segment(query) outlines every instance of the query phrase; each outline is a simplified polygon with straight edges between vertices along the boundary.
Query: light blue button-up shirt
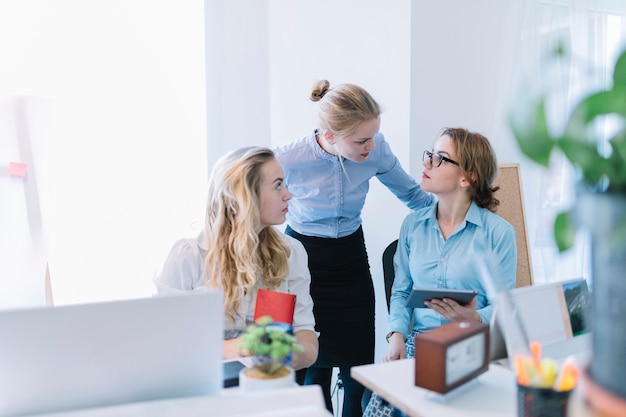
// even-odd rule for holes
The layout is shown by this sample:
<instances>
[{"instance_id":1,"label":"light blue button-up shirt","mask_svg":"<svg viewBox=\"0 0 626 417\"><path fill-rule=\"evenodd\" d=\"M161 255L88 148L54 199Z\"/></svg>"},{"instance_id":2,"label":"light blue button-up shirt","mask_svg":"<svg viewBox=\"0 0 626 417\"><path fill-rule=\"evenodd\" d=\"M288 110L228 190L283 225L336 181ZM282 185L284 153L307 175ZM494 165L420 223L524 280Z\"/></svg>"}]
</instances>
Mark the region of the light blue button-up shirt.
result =
<instances>
[{"instance_id":1,"label":"light blue button-up shirt","mask_svg":"<svg viewBox=\"0 0 626 417\"><path fill-rule=\"evenodd\" d=\"M395 195L410 208L414 210L433 204L433 196L423 191L413 177L406 173L381 133L376 134L374 138L376 146L365 161L358 163L343 158L341 164L338 157L325 152L317 142L314 133L289 144L275 149L276 155L285 172L285 182L293 197L290 201L287 222L293 230L303 235L335 238L347 236L355 232L362 223L361 214L369 187L369 179L375 176Z\"/></svg>"},{"instance_id":2,"label":"light blue button-up shirt","mask_svg":"<svg viewBox=\"0 0 626 417\"><path fill-rule=\"evenodd\" d=\"M440 326L450 321L430 308L406 308L406 300L413 288L429 288L434 287L477 291L477 311L483 323L489 323L493 310L493 300L488 298L485 288L475 267L473 259L481 253L491 257L492 276L501 282L499 287L513 289L516 282L517 255L515 231L511 224L489 210L480 208L473 201L465 219L445 241L438 224L436 214L436 205L422 209L408 215L403 222L400 233L398 247L394 258L395 276L390 303L389 330L402 333L406 338L411 316L415 311L415 318L412 329L421 332ZM480 247L480 251L474 252L474 247Z\"/></svg>"}]
</instances>

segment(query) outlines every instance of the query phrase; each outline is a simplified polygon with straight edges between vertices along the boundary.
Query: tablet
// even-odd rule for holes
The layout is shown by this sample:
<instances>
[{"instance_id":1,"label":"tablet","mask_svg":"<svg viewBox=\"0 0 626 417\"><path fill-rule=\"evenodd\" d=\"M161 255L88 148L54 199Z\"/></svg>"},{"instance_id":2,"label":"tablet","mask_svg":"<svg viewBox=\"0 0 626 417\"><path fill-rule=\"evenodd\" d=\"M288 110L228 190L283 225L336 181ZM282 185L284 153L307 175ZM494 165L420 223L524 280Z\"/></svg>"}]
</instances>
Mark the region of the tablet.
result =
<instances>
[{"instance_id":1,"label":"tablet","mask_svg":"<svg viewBox=\"0 0 626 417\"><path fill-rule=\"evenodd\" d=\"M472 290L461 290L441 288L414 288L407 300L406 306L414 308L429 308L424 303L425 301L429 301L434 298L438 299L449 298L454 300L462 305L466 305L478 294Z\"/></svg>"}]
</instances>

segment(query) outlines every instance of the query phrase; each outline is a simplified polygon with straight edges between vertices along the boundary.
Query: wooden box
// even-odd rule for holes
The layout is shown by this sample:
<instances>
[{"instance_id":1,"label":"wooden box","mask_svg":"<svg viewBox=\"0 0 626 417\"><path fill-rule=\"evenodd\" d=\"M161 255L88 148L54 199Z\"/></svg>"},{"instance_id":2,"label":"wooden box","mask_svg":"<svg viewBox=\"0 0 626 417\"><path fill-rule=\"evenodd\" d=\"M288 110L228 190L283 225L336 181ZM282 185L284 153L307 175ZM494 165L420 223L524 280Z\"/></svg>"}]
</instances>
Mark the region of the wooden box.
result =
<instances>
[{"instance_id":1,"label":"wooden box","mask_svg":"<svg viewBox=\"0 0 626 417\"><path fill-rule=\"evenodd\" d=\"M487 370L489 365L489 325L473 321L456 321L427 332L421 333L415 337L415 385L427 389L444 394L456 388L474 378Z\"/></svg>"}]
</instances>

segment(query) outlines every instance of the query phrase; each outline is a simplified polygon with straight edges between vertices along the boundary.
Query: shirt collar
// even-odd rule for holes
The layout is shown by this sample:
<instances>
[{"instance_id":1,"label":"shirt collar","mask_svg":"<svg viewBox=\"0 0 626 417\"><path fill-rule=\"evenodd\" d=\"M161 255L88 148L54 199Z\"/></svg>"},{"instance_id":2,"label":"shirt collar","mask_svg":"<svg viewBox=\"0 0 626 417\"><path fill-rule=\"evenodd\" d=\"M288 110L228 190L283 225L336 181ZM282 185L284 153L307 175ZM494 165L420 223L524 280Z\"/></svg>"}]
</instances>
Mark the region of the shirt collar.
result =
<instances>
[{"instance_id":1,"label":"shirt collar","mask_svg":"<svg viewBox=\"0 0 626 417\"><path fill-rule=\"evenodd\" d=\"M481 214L481 209L473 200L465 217L465 222L472 223L480 227L483 225ZM435 226L437 224L437 220L436 213L438 202L429 207L429 210L425 210L422 214L419 219L420 220L430 219Z\"/></svg>"},{"instance_id":2,"label":"shirt collar","mask_svg":"<svg viewBox=\"0 0 626 417\"><path fill-rule=\"evenodd\" d=\"M315 129L313 133L309 136L308 140L309 144L313 151L315 156L321 159L332 161L338 161L338 157L330 154L325 151L317 141L316 136L317 135L322 133L319 129Z\"/></svg>"},{"instance_id":3,"label":"shirt collar","mask_svg":"<svg viewBox=\"0 0 626 417\"><path fill-rule=\"evenodd\" d=\"M481 215L481 209L473 200L472 202L465 219L466 221L474 224L480 227L483 226L483 223Z\"/></svg>"}]
</instances>

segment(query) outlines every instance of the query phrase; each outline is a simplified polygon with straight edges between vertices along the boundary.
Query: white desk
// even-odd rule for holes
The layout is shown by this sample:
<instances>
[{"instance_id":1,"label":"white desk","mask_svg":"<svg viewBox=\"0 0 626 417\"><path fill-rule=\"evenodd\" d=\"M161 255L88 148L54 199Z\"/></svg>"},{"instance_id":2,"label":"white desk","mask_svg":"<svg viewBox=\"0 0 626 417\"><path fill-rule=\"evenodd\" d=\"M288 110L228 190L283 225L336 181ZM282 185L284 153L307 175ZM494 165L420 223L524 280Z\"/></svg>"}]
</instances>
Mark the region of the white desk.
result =
<instances>
[{"instance_id":1,"label":"white desk","mask_svg":"<svg viewBox=\"0 0 626 417\"><path fill-rule=\"evenodd\" d=\"M319 385L311 386L296 386L292 388L272 390L253 393L243 393L237 388L223 390L220 396L208 397L196 397L153 401L106 407L45 414L38 415L37 417L152 417L233 417L237 416L256 417L290 417L294 416L303 417L332 417L331 413L326 409L323 396Z\"/></svg>"},{"instance_id":2,"label":"white desk","mask_svg":"<svg viewBox=\"0 0 626 417\"><path fill-rule=\"evenodd\" d=\"M351 376L365 386L379 395L404 413L411 417L517 417L517 390L514 374L509 368L496 364L491 364L488 371L449 398L446 403L438 402L439 395L414 385L414 359L406 359L386 363L351 367ZM568 417L599 417L583 402L584 385L575 389L569 402Z\"/></svg>"},{"instance_id":3,"label":"white desk","mask_svg":"<svg viewBox=\"0 0 626 417\"><path fill-rule=\"evenodd\" d=\"M414 359L406 359L379 364L358 366L351 368L351 376L403 412L412 417L444 416L449 417L513 417L517 416L516 395L516 385L514 376L511 370L495 364L490 365L489 371L481 375L467 387L449 398L446 403L437 402L438 394L415 386L414 381Z\"/></svg>"}]
</instances>

